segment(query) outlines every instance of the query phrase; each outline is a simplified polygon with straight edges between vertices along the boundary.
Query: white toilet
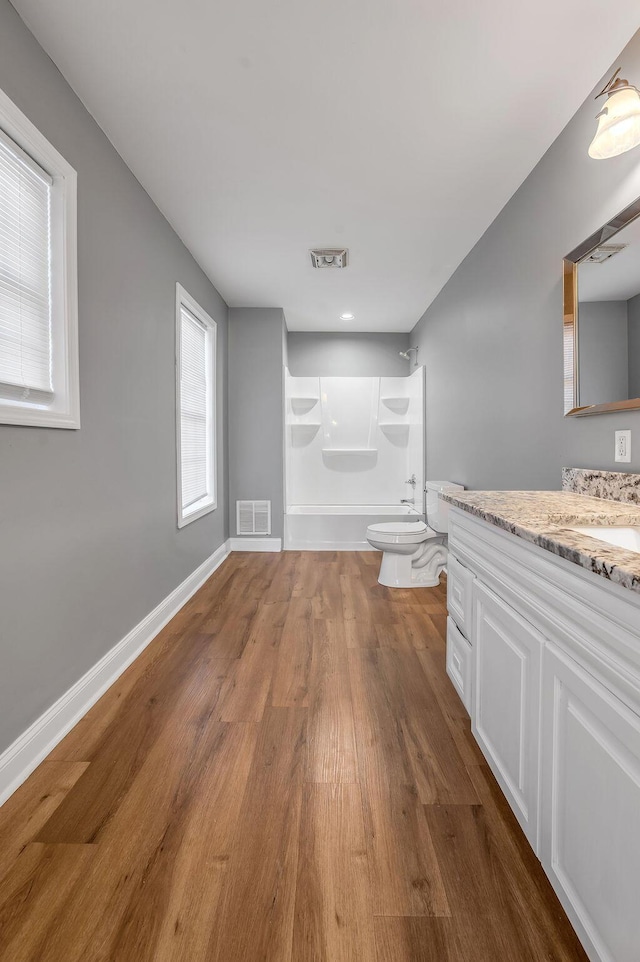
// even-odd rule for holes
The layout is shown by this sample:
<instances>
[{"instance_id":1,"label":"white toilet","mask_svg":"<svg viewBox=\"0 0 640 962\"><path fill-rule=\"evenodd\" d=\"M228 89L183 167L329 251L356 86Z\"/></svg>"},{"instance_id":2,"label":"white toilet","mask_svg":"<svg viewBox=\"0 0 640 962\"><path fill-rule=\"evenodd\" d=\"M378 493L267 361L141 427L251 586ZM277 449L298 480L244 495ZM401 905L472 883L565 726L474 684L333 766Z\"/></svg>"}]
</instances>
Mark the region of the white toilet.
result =
<instances>
[{"instance_id":1,"label":"white toilet","mask_svg":"<svg viewBox=\"0 0 640 962\"><path fill-rule=\"evenodd\" d=\"M369 526L367 530L367 541L383 553L378 582L388 587L407 588L436 586L447 560L446 535L448 528L448 504L439 497L440 492L447 490L462 490L463 486L452 482L432 481L426 483L426 513L428 524L421 521L413 522L386 522Z\"/></svg>"}]
</instances>

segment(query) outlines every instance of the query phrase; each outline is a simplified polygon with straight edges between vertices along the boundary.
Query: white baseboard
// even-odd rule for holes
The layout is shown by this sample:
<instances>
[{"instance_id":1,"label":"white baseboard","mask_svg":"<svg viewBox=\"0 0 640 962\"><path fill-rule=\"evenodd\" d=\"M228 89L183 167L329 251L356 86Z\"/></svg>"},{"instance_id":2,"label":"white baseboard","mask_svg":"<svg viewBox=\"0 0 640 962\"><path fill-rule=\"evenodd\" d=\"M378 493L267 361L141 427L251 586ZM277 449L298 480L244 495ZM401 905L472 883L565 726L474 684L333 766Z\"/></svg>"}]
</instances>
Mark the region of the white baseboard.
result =
<instances>
[{"instance_id":1,"label":"white baseboard","mask_svg":"<svg viewBox=\"0 0 640 962\"><path fill-rule=\"evenodd\" d=\"M241 537L233 537L229 539L230 551L261 552L282 552L282 540L274 538L255 538L243 536Z\"/></svg>"},{"instance_id":2,"label":"white baseboard","mask_svg":"<svg viewBox=\"0 0 640 962\"><path fill-rule=\"evenodd\" d=\"M4 803L40 763L88 711L229 555L229 541L223 544L103 657L0 755L0 806Z\"/></svg>"}]
</instances>

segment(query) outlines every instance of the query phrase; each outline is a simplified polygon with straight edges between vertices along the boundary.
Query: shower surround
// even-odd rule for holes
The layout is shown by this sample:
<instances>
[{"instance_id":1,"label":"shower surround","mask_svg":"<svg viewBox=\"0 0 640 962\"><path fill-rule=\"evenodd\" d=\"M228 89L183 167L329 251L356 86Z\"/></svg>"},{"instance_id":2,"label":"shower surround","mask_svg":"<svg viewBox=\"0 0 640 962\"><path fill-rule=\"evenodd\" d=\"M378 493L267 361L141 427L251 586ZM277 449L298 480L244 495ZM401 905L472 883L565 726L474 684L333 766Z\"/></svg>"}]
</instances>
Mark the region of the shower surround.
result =
<instances>
[{"instance_id":1,"label":"shower surround","mask_svg":"<svg viewBox=\"0 0 640 962\"><path fill-rule=\"evenodd\" d=\"M295 377L285 372L285 431L286 483L285 548L317 550L369 550L365 529L372 523L397 520L399 513L417 520L424 513L424 368L419 368L408 377ZM416 499L414 504L401 504L402 499ZM414 476L415 486L407 483Z\"/></svg>"}]
</instances>

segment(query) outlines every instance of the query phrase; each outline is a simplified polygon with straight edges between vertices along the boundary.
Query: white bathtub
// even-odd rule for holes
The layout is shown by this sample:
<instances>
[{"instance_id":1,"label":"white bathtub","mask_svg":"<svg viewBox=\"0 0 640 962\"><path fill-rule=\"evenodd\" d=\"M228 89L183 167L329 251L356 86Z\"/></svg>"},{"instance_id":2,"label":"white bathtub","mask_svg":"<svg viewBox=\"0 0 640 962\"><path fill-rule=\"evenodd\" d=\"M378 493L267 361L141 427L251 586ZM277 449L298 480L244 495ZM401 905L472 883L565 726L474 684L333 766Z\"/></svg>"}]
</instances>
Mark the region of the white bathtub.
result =
<instances>
[{"instance_id":1,"label":"white bathtub","mask_svg":"<svg viewBox=\"0 0 640 962\"><path fill-rule=\"evenodd\" d=\"M294 505L287 508L285 518L285 549L304 550L373 550L366 539L366 530L371 523L392 522L400 518L415 520L423 519L423 515L411 506L397 505Z\"/></svg>"}]
</instances>

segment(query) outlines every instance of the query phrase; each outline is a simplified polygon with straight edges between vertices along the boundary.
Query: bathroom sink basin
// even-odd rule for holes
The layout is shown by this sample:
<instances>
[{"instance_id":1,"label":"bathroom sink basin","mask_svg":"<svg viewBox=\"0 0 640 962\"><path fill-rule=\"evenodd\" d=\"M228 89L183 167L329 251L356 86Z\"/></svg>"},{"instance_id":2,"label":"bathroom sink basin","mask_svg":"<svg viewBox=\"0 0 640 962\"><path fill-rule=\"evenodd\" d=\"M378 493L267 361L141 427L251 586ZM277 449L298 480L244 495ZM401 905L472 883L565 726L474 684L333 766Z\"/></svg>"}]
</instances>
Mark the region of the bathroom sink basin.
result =
<instances>
[{"instance_id":1,"label":"bathroom sink basin","mask_svg":"<svg viewBox=\"0 0 640 962\"><path fill-rule=\"evenodd\" d=\"M640 526L601 526L594 525L590 526L574 526L569 529L626 550L634 551L640 553Z\"/></svg>"}]
</instances>

